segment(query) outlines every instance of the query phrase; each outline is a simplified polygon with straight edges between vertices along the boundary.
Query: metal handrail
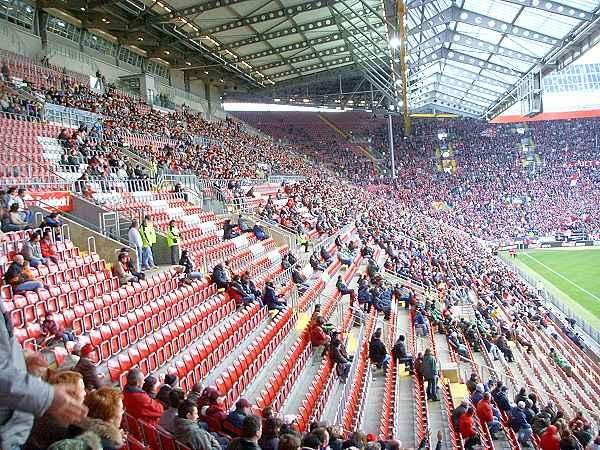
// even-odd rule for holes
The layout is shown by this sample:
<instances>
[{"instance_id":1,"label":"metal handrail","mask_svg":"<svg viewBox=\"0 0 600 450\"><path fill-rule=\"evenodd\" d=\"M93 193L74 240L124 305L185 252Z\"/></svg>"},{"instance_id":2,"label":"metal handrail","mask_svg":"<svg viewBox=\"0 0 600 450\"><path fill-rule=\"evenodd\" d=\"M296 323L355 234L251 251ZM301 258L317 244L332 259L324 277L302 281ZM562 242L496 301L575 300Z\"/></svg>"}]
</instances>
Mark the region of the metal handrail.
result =
<instances>
[{"instance_id":1,"label":"metal handrail","mask_svg":"<svg viewBox=\"0 0 600 450\"><path fill-rule=\"evenodd\" d=\"M88 188L92 189L92 192L97 193L108 193L131 192L146 192L157 191L151 179L114 180L91 179L89 180L78 180L72 183L72 187L74 192L84 193L88 192ZM99 190L94 190L95 188Z\"/></svg>"}]
</instances>

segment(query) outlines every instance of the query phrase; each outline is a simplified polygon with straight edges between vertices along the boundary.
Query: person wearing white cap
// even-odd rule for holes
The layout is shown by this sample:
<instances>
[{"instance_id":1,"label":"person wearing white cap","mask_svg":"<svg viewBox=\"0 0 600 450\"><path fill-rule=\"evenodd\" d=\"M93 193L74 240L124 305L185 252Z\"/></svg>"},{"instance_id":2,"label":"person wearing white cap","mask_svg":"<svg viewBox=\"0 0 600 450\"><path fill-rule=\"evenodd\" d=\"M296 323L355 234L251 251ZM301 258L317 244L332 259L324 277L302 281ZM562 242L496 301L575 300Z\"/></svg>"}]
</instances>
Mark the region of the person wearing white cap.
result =
<instances>
[{"instance_id":1,"label":"person wearing white cap","mask_svg":"<svg viewBox=\"0 0 600 450\"><path fill-rule=\"evenodd\" d=\"M526 419L525 410L526 406L524 401L520 401L511 408L509 416L509 423L514 432L517 433L518 440L522 447L530 447L529 441L530 441L532 433L532 428Z\"/></svg>"}]
</instances>

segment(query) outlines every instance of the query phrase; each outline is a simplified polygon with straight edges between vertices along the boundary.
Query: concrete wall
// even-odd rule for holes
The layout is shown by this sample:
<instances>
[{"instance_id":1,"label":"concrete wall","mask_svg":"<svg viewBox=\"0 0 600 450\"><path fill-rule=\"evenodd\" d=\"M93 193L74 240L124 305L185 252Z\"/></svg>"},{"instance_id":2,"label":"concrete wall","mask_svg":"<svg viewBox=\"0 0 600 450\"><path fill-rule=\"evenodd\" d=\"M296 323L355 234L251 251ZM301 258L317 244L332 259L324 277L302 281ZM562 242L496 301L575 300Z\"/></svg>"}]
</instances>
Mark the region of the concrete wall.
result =
<instances>
[{"instance_id":1,"label":"concrete wall","mask_svg":"<svg viewBox=\"0 0 600 450\"><path fill-rule=\"evenodd\" d=\"M116 254L120 248L128 247L133 258L135 259L135 252L132 248L105 236L89 228L85 227L69 218L62 216L62 220L69 226L70 236L75 245L83 251L88 251L89 238L93 237L95 241L96 253L107 262L114 263L116 259ZM40 211L45 215L50 212L38 207L32 206L31 208L34 213Z\"/></svg>"},{"instance_id":2,"label":"concrete wall","mask_svg":"<svg viewBox=\"0 0 600 450\"><path fill-rule=\"evenodd\" d=\"M100 229L100 214L109 211L87 200L74 196L73 199L73 208L72 215L89 224ZM166 236L157 230L157 242L153 248L154 261L158 265L166 265L170 264L170 250L167 245ZM127 231L132 222L121 214L120 219L120 233L123 240L127 243Z\"/></svg>"}]
</instances>

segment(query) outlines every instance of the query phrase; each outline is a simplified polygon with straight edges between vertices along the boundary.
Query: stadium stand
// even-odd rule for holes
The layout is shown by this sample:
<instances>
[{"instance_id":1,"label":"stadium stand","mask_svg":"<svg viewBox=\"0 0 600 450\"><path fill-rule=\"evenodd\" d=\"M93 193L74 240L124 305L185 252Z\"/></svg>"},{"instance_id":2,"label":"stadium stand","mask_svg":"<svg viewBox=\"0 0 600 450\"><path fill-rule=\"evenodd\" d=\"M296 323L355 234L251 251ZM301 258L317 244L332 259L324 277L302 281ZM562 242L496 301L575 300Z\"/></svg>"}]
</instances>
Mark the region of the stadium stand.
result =
<instances>
[{"instance_id":1,"label":"stadium stand","mask_svg":"<svg viewBox=\"0 0 600 450\"><path fill-rule=\"evenodd\" d=\"M415 137L401 145L400 179L390 182L369 169L351 174L367 157L345 154L346 169L336 174L327 165L344 153L344 143L317 117L295 121L292 131L281 119L263 118L274 138L302 139L302 144L285 147L268 138L247 132L240 121L209 122L190 112L164 113L108 87L101 95L84 86L78 74L56 76L56 68L37 67L32 60L15 56L7 67L16 77L31 77L31 85L11 91L12 104L36 94L62 105L103 114L103 123L66 130L15 108L2 118L3 163L16 169L1 174L2 200L2 337L10 380L0 380L21 399L32 386L48 398L43 408L0 401L3 409L29 417L0 434L14 448L33 448L44 432L40 422L66 417L81 430L95 431L94 420L116 429L110 448L146 449L231 448L253 442L252 448L273 449L253 429L252 414L261 415L269 438L302 437L305 448L432 448L439 443L447 448L550 448L543 443L556 427L566 447L576 438L582 448L598 444L600 367L596 354L525 284L473 236L507 240L524 232L542 235L561 228L561 213L578 214L590 234L598 231L596 172L580 163L597 157L593 150L574 153L570 145L587 146L585 131L599 122L539 123L528 128L544 163L524 173L518 170L517 137L510 126L467 120L417 122ZM47 216L39 225L32 211L41 204L11 186L40 190L59 184L106 211L120 211L130 222L150 216L159 234L173 239L172 223L181 231L176 245L191 254L191 266L173 264L141 273L127 265L129 255L115 242L118 258L109 262L75 244L60 218ZM175 181L192 174L220 193L227 215L204 208L160 179L169 170ZM438 173L433 158L440 128L452 135L458 174ZM80 373L89 392L76 394L44 383L67 369ZM98 417L97 396L113 397L115 411ZM508 208L503 201L526 192L531 196L520 210ZM241 213L262 229L245 230L229 222ZM69 436L62 422L56 421L56 441ZM351 134L378 133L372 123ZM406 340L404 355L395 350L401 334ZM445 202L453 208L433 209L432 202ZM31 431L31 413L37 417L29 443L24 443ZM280 230L299 239L284 242ZM136 157L148 161L148 169L134 162ZM353 118L336 123L349 128ZM515 228L515 217L528 217ZM441 431L435 443L431 431Z\"/></svg>"}]
</instances>

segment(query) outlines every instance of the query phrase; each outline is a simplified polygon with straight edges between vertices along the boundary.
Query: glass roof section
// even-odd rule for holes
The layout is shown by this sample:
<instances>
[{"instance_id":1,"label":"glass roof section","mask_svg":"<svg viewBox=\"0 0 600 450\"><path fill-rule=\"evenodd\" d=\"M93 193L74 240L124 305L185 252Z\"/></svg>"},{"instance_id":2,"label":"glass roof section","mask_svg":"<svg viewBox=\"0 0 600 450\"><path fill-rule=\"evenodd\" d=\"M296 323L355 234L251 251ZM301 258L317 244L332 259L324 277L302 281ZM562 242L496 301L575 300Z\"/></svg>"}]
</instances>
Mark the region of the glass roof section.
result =
<instances>
[{"instance_id":1,"label":"glass roof section","mask_svg":"<svg viewBox=\"0 0 600 450\"><path fill-rule=\"evenodd\" d=\"M562 46L580 26L597 21L600 11L600 0L458 0L454 2L446 0L407 0L408 9L407 26L408 60L411 84L423 78L417 93L411 89L409 103L413 100L418 107L441 105L445 108L468 114L481 115L510 89L529 71L543 62L545 57Z\"/></svg>"}]
</instances>

